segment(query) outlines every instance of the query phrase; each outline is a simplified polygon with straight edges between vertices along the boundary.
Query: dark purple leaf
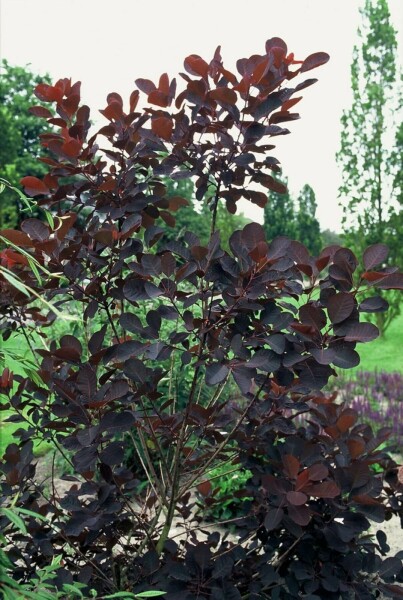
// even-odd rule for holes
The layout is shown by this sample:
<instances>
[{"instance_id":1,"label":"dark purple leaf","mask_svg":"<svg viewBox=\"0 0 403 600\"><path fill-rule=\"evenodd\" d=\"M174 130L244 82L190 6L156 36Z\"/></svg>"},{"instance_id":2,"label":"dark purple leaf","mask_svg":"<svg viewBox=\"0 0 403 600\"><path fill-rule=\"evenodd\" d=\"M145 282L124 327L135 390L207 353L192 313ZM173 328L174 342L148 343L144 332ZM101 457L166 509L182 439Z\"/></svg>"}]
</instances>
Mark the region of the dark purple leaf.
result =
<instances>
[{"instance_id":1,"label":"dark purple leaf","mask_svg":"<svg viewBox=\"0 0 403 600\"><path fill-rule=\"evenodd\" d=\"M330 320L334 324L343 321L348 318L351 314L355 306L355 302L354 298L350 293L341 292L340 293L333 295L329 300L327 304L327 308Z\"/></svg>"},{"instance_id":2,"label":"dark purple leaf","mask_svg":"<svg viewBox=\"0 0 403 600\"><path fill-rule=\"evenodd\" d=\"M242 240L245 245L249 251L253 250L261 242L265 242L265 233L263 228L260 224L256 223L248 223L242 231Z\"/></svg>"},{"instance_id":3,"label":"dark purple leaf","mask_svg":"<svg viewBox=\"0 0 403 600\"><path fill-rule=\"evenodd\" d=\"M299 309L299 315L301 322L306 324L313 325L317 330L321 330L326 324L327 320L325 312L321 308L313 306L312 304L306 304Z\"/></svg>"},{"instance_id":4,"label":"dark purple leaf","mask_svg":"<svg viewBox=\"0 0 403 600\"><path fill-rule=\"evenodd\" d=\"M379 331L377 327L370 323L364 323L356 323L348 328L347 332L345 336L345 341L360 342L367 342L371 341L375 339L379 336Z\"/></svg>"},{"instance_id":5,"label":"dark purple leaf","mask_svg":"<svg viewBox=\"0 0 403 600\"><path fill-rule=\"evenodd\" d=\"M104 364L106 364L112 361L119 362L124 362L129 358L141 354L144 350L144 344L137 341L131 340L129 341L120 343L110 347L105 353L103 357Z\"/></svg>"},{"instance_id":6,"label":"dark purple leaf","mask_svg":"<svg viewBox=\"0 0 403 600\"><path fill-rule=\"evenodd\" d=\"M147 94L150 94L151 92L156 90L156 88L155 84L151 81L147 79L144 79L140 78L135 80L135 83L138 88L143 92Z\"/></svg>"},{"instance_id":7,"label":"dark purple leaf","mask_svg":"<svg viewBox=\"0 0 403 600\"><path fill-rule=\"evenodd\" d=\"M271 372L275 371L279 368L281 363L280 358L276 353L270 350L258 350L252 357L245 365L246 367L251 368L256 368L265 372Z\"/></svg>"},{"instance_id":8,"label":"dark purple leaf","mask_svg":"<svg viewBox=\"0 0 403 600\"><path fill-rule=\"evenodd\" d=\"M332 361L334 365L340 368L347 369L356 367L360 362L360 357L358 353L352 348L348 344L343 344L333 348L335 355L333 361Z\"/></svg>"},{"instance_id":9,"label":"dark purple leaf","mask_svg":"<svg viewBox=\"0 0 403 600\"><path fill-rule=\"evenodd\" d=\"M318 52L308 56L304 61L300 69L301 73L305 72L324 64L328 62L330 57L327 53L323 52Z\"/></svg>"},{"instance_id":10,"label":"dark purple leaf","mask_svg":"<svg viewBox=\"0 0 403 600\"><path fill-rule=\"evenodd\" d=\"M384 244L379 243L369 246L364 252L363 257L363 261L366 271L371 270L375 266L386 261L389 251L388 247Z\"/></svg>"},{"instance_id":11,"label":"dark purple leaf","mask_svg":"<svg viewBox=\"0 0 403 600\"><path fill-rule=\"evenodd\" d=\"M206 366L206 381L207 385L216 385L224 381L228 374L229 370L227 366L219 363L214 363Z\"/></svg>"},{"instance_id":12,"label":"dark purple leaf","mask_svg":"<svg viewBox=\"0 0 403 600\"><path fill-rule=\"evenodd\" d=\"M44 223L38 219L31 218L24 220L21 224L21 230L25 232L31 239L41 241L45 241L49 238L50 230L48 226Z\"/></svg>"},{"instance_id":13,"label":"dark purple leaf","mask_svg":"<svg viewBox=\"0 0 403 600\"><path fill-rule=\"evenodd\" d=\"M97 383L97 379L95 371L93 367L88 364L80 366L77 378L77 383L76 383L78 390L82 393L85 398L90 399L95 395L96 391Z\"/></svg>"},{"instance_id":14,"label":"dark purple leaf","mask_svg":"<svg viewBox=\"0 0 403 600\"><path fill-rule=\"evenodd\" d=\"M311 348L310 351L311 354L319 364L324 365L328 365L334 362L336 355L334 348Z\"/></svg>"},{"instance_id":15,"label":"dark purple leaf","mask_svg":"<svg viewBox=\"0 0 403 600\"><path fill-rule=\"evenodd\" d=\"M289 503L295 506L299 506L303 505L307 502L308 498L303 492L295 491L291 491L287 492L286 497Z\"/></svg>"},{"instance_id":16,"label":"dark purple leaf","mask_svg":"<svg viewBox=\"0 0 403 600\"><path fill-rule=\"evenodd\" d=\"M274 509L270 509L267 513L264 520L264 525L267 531L271 531L279 526L282 521L284 515L284 511L280 508L276 508Z\"/></svg>"},{"instance_id":17,"label":"dark purple leaf","mask_svg":"<svg viewBox=\"0 0 403 600\"><path fill-rule=\"evenodd\" d=\"M255 376L256 378L256 370L251 368L243 367L235 367L232 371L233 378L243 394L246 395L251 391L252 383Z\"/></svg>"},{"instance_id":18,"label":"dark purple leaf","mask_svg":"<svg viewBox=\"0 0 403 600\"><path fill-rule=\"evenodd\" d=\"M122 445L122 443L118 442L111 442L100 454L100 458L101 462L109 466L120 464L122 462L124 455L124 451Z\"/></svg>"},{"instance_id":19,"label":"dark purple leaf","mask_svg":"<svg viewBox=\"0 0 403 600\"><path fill-rule=\"evenodd\" d=\"M399 572L402 567L402 562L399 558L393 557L387 557L383 562L381 566L379 571L380 575L384 578L390 577L395 575Z\"/></svg>"},{"instance_id":20,"label":"dark purple leaf","mask_svg":"<svg viewBox=\"0 0 403 600\"><path fill-rule=\"evenodd\" d=\"M375 284L377 288L382 289L394 289L403 290L403 273L393 273L383 278L380 282Z\"/></svg>"},{"instance_id":21,"label":"dark purple leaf","mask_svg":"<svg viewBox=\"0 0 403 600\"><path fill-rule=\"evenodd\" d=\"M370 313L383 312L387 310L389 306L388 302L378 295L373 297L369 297L365 299L360 303L359 308L360 311Z\"/></svg>"}]
</instances>

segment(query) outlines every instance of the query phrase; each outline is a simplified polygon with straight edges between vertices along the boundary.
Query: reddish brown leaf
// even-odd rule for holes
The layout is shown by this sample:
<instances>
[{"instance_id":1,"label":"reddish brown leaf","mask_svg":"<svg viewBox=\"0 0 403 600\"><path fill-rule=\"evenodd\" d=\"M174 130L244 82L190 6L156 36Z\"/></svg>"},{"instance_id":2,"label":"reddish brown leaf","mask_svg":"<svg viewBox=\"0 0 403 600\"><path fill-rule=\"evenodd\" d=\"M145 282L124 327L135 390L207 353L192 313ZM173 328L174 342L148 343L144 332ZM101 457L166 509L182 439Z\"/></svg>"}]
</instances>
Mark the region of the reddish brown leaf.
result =
<instances>
[{"instance_id":1,"label":"reddish brown leaf","mask_svg":"<svg viewBox=\"0 0 403 600\"><path fill-rule=\"evenodd\" d=\"M167 141L171 138L173 128L173 124L171 119L167 117L157 117L152 120L152 131L157 135L163 139Z\"/></svg>"},{"instance_id":2,"label":"reddish brown leaf","mask_svg":"<svg viewBox=\"0 0 403 600\"><path fill-rule=\"evenodd\" d=\"M293 479L296 479L298 475L300 468L300 463L298 459L292 455L288 454L283 456L282 461L285 469L284 469L288 476Z\"/></svg>"},{"instance_id":3,"label":"reddish brown leaf","mask_svg":"<svg viewBox=\"0 0 403 600\"><path fill-rule=\"evenodd\" d=\"M45 118L51 118L54 116L53 115L49 110L44 107L40 106L34 106L29 108L29 112L38 117Z\"/></svg>"},{"instance_id":4,"label":"reddish brown leaf","mask_svg":"<svg viewBox=\"0 0 403 600\"><path fill-rule=\"evenodd\" d=\"M148 96L148 101L152 104L165 108L169 105L169 99L168 95L158 90L153 90Z\"/></svg>"},{"instance_id":5,"label":"reddish brown leaf","mask_svg":"<svg viewBox=\"0 0 403 600\"><path fill-rule=\"evenodd\" d=\"M212 489L212 485L210 481L206 480L198 484L197 489L201 495L205 497L211 495Z\"/></svg>"},{"instance_id":6,"label":"reddish brown leaf","mask_svg":"<svg viewBox=\"0 0 403 600\"><path fill-rule=\"evenodd\" d=\"M98 188L99 191L111 191L115 189L116 185L116 180L112 177L110 177L101 184Z\"/></svg>"},{"instance_id":7,"label":"reddish brown leaf","mask_svg":"<svg viewBox=\"0 0 403 600\"><path fill-rule=\"evenodd\" d=\"M24 187L26 193L31 196L35 196L50 193L48 188L43 181L35 177L31 176L26 176L20 180L20 184Z\"/></svg>"},{"instance_id":8,"label":"reddish brown leaf","mask_svg":"<svg viewBox=\"0 0 403 600\"><path fill-rule=\"evenodd\" d=\"M200 76L207 80L208 76L208 71L209 67L206 61L199 56L195 54L185 57L184 66L186 71L192 75Z\"/></svg>"},{"instance_id":9,"label":"reddish brown leaf","mask_svg":"<svg viewBox=\"0 0 403 600\"><path fill-rule=\"evenodd\" d=\"M273 56L269 54L269 55L264 56L260 63L256 66L252 73L250 78L250 82L255 85L259 83L273 63Z\"/></svg>"},{"instance_id":10,"label":"reddish brown leaf","mask_svg":"<svg viewBox=\"0 0 403 600\"><path fill-rule=\"evenodd\" d=\"M226 87L220 87L212 91L209 93L209 97L224 105L235 105L237 100L237 95L235 91Z\"/></svg>"},{"instance_id":11,"label":"reddish brown leaf","mask_svg":"<svg viewBox=\"0 0 403 600\"><path fill-rule=\"evenodd\" d=\"M109 120L117 120L121 118L123 114L123 111L121 105L117 102L111 102L105 109L98 111L102 114Z\"/></svg>"},{"instance_id":12,"label":"reddish brown leaf","mask_svg":"<svg viewBox=\"0 0 403 600\"><path fill-rule=\"evenodd\" d=\"M177 196L173 196L168 199L169 203L169 208L170 210L175 212L176 211L181 207L189 205L189 200L186 199L182 197Z\"/></svg>"},{"instance_id":13,"label":"reddish brown leaf","mask_svg":"<svg viewBox=\"0 0 403 600\"><path fill-rule=\"evenodd\" d=\"M160 76L158 88L163 94L169 95L170 88L169 87L169 78L167 74L168 73L164 73Z\"/></svg>"},{"instance_id":14,"label":"reddish brown leaf","mask_svg":"<svg viewBox=\"0 0 403 600\"><path fill-rule=\"evenodd\" d=\"M296 491L301 491L304 487L309 481L309 476L310 474L308 469L306 469L300 473L299 474L296 481L295 488Z\"/></svg>"},{"instance_id":15,"label":"reddish brown leaf","mask_svg":"<svg viewBox=\"0 0 403 600\"><path fill-rule=\"evenodd\" d=\"M340 494L340 490L336 483L332 481L322 482L324 483L315 484L305 488L305 492L310 495L315 497L322 498L335 498Z\"/></svg>"},{"instance_id":16,"label":"reddish brown leaf","mask_svg":"<svg viewBox=\"0 0 403 600\"><path fill-rule=\"evenodd\" d=\"M364 453L365 451L366 446L364 441L360 439L348 439L346 443L351 457L353 460Z\"/></svg>"},{"instance_id":17,"label":"reddish brown leaf","mask_svg":"<svg viewBox=\"0 0 403 600\"><path fill-rule=\"evenodd\" d=\"M8 240L15 245L25 247L29 247L33 245L31 240L28 235L22 232L17 230L8 229L0 230L0 235Z\"/></svg>"},{"instance_id":18,"label":"reddish brown leaf","mask_svg":"<svg viewBox=\"0 0 403 600\"><path fill-rule=\"evenodd\" d=\"M366 271L368 272L364 272L361 276L361 278L366 280L370 282L379 281L384 280L387 276L387 274L382 272L370 271Z\"/></svg>"},{"instance_id":19,"label":"reddish brown leaf","mask_svg":"<svg viewBox=\"0 0 403 600\"><path fill-rule=\"evenodd\" d=\"M62 145L61 148L62 152L68 156L72 158L75 158L80 154L81 150L81 144L78 140L72 139L71 140Z\"/></svg>"},{"instance_id":20,"label":"reddish brown leaf","mask_svg":"<svg viewBox=\"0 0 403 600\"><path fill-rule=\"evenodd\" d=\"M336 425L340 432L345 433L349 429L356 423L358 416L354 411L345 410L342 414L337 421Z\"/></svg>"},{"instance_id":21,"label":"reddish brown leaf","mask_svg":"<svg viewBox=\"0 0 403 600\"><path fill-rule=\"evenodd\" d=\"M285 101L282 105L281 110L283 111L287 111L296 104L303 98L301 97L295 97L297 98L292 98L288 100Z\"/></svg>"},{"instance_id":22,"label":"reddish brown leaf","mask_svg":"<svg viewBox=\"0 0 403 600\"><path fill-rule=\"evenodd\" d=\"M130 109L130 113L134 112L138 103L139 97L139 92L140 91L136 90L131 93L129 103Z\"/></svg>"}]
</instances>

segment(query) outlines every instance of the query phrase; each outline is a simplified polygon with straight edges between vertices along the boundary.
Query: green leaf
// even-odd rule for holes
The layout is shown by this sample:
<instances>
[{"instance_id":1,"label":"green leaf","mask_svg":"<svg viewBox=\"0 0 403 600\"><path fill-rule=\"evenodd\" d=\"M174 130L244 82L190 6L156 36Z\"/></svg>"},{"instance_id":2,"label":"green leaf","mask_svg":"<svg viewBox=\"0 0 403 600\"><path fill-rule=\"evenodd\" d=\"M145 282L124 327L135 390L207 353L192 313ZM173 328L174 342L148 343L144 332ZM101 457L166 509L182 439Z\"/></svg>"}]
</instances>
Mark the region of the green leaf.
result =
<instances>
[{"instance_id":1,"label":"green leaf","mask_svg":"<svg viewBox=\"0 0 403 600\"><path fill-rule=\"evenodd\" d=\"M10 271L4 267L0 267L0 271L3 275L3 276L10 284L29 298L30 296L26 286L18 279L13 275L12 275Z\"/></svg>"},{"instance_id":2,"label":"green leaf","mask_svg":"<svg viewBox=\"0 0 403 600\"><path fill-rule=\"evenodd\" d=\"M1 507L0 512L6 516L9 520L11 522L24 534L28 533L27 532L25 524L23 520L14 510L7 508L2 508Z\"/></svg>"},{"instance_id":3,"label":"green leaf","mask_svg":"<svg viewBox=\"0 0 403 600\"><path fill-rule=\"evenodd\" d=\"M45 217L51 229L54 230L55 226L53 217L51 213L47 210L46 209L42 209L45 215Z\"/></svg>"},{"instance_id":4,"label":"green leaf","mask_svg":"<svg viewBox=\"0 0 403 600\"><path fill-rule=\"evenodd\" d=\"M75 595L79 597L80 598L84 598L83 594L79 588L80 587L85 588L83 587L87 587L83 584L81 584L77 583L73 585L71 584L64 584L62 590L63 588L63 592L70 592L71 595Z\"/></svg>"},{"instance_id":5,"label":"green leaf","mask_svg":"<svg viewBox=\"0 0 403 600\"><path fill-rule=\"evenodd\" d=\"M35 266L35 261L31 258L33 257L29 257L28 260L29 265L39 284L40 285L42 285L43 282L36 265Z\"/></svg>"},{"instance_id":6,"label":"green leaf","mask_svg":"<svg viewBox=\"0 0 403 600\"><path fill-rule=\"evenodd\" d=\"M102 597L104 598L104 600L108 599L121 598L136 599L137 597L136 595L130 592L126 592L122 591L121 592L117 592L113 594Z\"/></svg>"},{"instance_id":7,"label":"green leaf","mask_svg":"<svg viewBox=\"0 0 403 600\"><path fill-rule=\"evenodd\" d=\"M148 598L160 596L167 594L165 593L167 592L154 590L155 591L149 591L141 592L136 595L136 599L139 598Z\"/></svg>"},{"instance_id":8,"label":"green leaf","mask_svg":"<svg viewBox=\"0 0 403 600\"><path fill-rule=\"evenodd\" d=\"M45 522L48 522L49 520L48 518L40 514L21 507L16 507L15 511L16 510L20 513L36 518ZM55 557L60 559L57 561L54 559L52 563L54 566L55 562L58 566L59 565L61 560L61 557Z\"/></svg>"}]
</instances>

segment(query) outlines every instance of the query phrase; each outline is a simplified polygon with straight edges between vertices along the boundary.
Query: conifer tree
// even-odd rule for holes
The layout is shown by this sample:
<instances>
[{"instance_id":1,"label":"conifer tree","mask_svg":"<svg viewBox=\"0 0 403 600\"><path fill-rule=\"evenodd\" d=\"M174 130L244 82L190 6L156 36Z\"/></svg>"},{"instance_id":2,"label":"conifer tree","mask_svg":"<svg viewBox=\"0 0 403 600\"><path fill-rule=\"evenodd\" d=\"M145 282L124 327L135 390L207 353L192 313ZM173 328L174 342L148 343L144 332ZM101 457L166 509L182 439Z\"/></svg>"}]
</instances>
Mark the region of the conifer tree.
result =
<instances>
[{"instance_id":1,"label":"conifer tree","mask_svg":"<svg viewBox=\"0 0 403 600\"><path fill-rule=\"evenodd\" d=\"M396 32L391 22L387 0L366 0L361 10L362 24L358 32L361 44L354 49L351 71L351 81L353 100L351 108L343 113L340 150L337 155L337 160L342 168L343 180L340 190L345 241L355 252L360 253L368 244L385 243L390 247L389 264L402 264L403 249L399 239L402 234L402 188L398 175L402 162L402 129L399 125L402 103L398 90L400 76L398 72L396 56L397 45ZM385 332L392 319L400 313L400 301L394 293L389 293L387 298L391 305L391 311L377 314L377 323L381 333Z\"/></svg>"}]
</instances>

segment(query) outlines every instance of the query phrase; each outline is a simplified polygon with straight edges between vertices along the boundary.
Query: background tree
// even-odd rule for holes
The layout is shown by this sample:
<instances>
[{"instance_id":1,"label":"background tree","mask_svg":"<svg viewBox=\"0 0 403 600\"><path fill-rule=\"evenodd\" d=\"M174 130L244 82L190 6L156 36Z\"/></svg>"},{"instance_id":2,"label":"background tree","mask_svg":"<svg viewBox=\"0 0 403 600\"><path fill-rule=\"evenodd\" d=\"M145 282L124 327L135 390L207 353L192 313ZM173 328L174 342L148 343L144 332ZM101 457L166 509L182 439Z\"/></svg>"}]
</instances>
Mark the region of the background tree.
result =
<instances>
[{"instance_id":1,"label":"background tree","mask_svg":"<svg viewBox=\"0 0 403 600\"><path fill-rule=\"evenodd\" d=\"M203 244L207 243L211 232L211 212L209 206L205 203L196 202L193 183L189 178L177 181L167 180L165 184L167 188L167 197L171 198L177 196L185 199L190 203L179 207L175 214L175 227L166 227L165 238L172 240L180 240L185 231L189 231L198 236ZM217 216L216 223L217 229L220 233L221 241L224 248L228 249L228 240L234 230L243 228L250 220L246 218L243 214L230 214L223 205L219 204L217 208Z\"/></svg>"},{"instance_id":2,"label":"background tree","mask_svg":"<svg viewBox=\"0 0 403 600\"><path fill-rule=\"evenodd\" d=\"M279 193L272 191L268 193L268 201L264 209L264 229L268 240L272 240L276 237L281 236L286 236L295 239L296 234L295 211L294 202L288 189L285 193ZM287 185L287 178L283 178L283 183Z\"/></svg>"},{"instance_id":3,"label":"background tree","mask_svg":"<svg viewBox=\"0 0 403 600\"><path fill-rule=\"evenodd\" d=\"M332 245L343 245L343 241L341 236L340 234L329 229L321 230L322 246L325 247Z\"/></svg>"},{"instance_id":4,"label":"background tree","mask_svg":"<svg viewBox=\"0 0 403 600\"><path fill-rule=\"evenodd\" d=\"M346 243L360 254L366 245L381 242L390 247L389 263L402 264L403 250L398 238L402 233L401 205L402 201L402 187L397 176L402 164L402 127L393 135L398 112L402 107L398 92L399 77L396 64L396 32L391 23L387 0L366 0L362 10L362 26L358 32L362 45L355 47L351 69L351 81L353 96L352 107L343 113L341 143L337 159L342 168L343 182L339 191L344 212L343 223ZM383 334L392 320L400 311L400 301L389 293L388 298L392 308L386 313L379 313L377 323Z\"/></svg>"},{"instance_id":5,"label":"background tree","mask_svg":"<svg viewBox=\"0 0 403 600\"><path fill-rule=\"evenodd\" d=\"M28 109L34 105L38 105L38 101L33 92L36 85L43 82L50 83L49 76L41 76L33 74L27 67L12 66L4 59L1 64L0 91L0 177L6 179L14 186L18 186L21 178L28 175L42 176L46 173L47 167L36 160L41 148L39 135L49 130L49 126L44 120L33 114ZM6 228L16 227L20 220L20 207L18 196L6 187L0 197L1 209L0 213L1 227Z\"/></svg>"},{"instance_id":6,"label":"background tree","mask_svg":"<svg viewBox=\"0 0 403 600\"><path fill-rule=\"evenodd\" d=\"M297 200L298 206L298 211L296 215L296 221L295 225L296 231L296 239L304 244L313 255L318 255L322 246L322 241L319 222L316 217L316 213L317 205L314 190L306 183L300 192Z\"/></svg>"}]
</instances>

